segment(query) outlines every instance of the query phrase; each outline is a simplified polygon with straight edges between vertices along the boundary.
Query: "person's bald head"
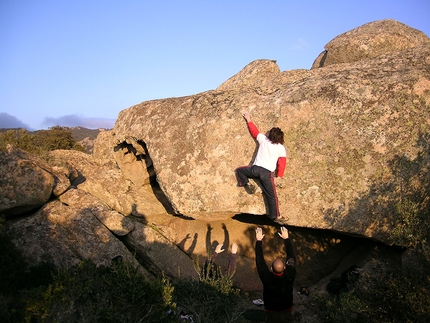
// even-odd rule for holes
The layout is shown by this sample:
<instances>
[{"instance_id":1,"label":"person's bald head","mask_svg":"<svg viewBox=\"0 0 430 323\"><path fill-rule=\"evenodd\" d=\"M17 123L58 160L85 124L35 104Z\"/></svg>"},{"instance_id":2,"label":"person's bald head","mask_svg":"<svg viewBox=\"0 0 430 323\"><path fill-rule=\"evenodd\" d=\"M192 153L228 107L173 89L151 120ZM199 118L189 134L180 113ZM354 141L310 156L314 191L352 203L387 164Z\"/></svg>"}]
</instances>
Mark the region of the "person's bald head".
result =
<instances>
[{"instance_id":1,"label":"person's bald head","mask_svg":"<svg viewBox=\"0 0 430 323\"><path fill-rule=\"evenodd\" d=\"M275 259L272 264L272 268L273 272L278 274L283 272L285 268L283 261L280 259Z\"/></svg>"}]
</instances>

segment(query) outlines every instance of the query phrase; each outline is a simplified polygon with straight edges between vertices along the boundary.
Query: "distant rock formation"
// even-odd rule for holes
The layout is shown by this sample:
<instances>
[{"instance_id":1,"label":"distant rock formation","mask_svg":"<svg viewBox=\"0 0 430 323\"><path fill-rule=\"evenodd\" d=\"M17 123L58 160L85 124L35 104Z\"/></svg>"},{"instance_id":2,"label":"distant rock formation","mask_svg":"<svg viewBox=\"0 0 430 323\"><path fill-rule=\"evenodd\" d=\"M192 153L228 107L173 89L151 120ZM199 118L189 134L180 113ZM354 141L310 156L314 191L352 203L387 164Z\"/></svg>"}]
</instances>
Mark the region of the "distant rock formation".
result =
<instances>
[{"instance_id":1,"label":"distant rock formation","mask_svg":"<svg viewBox=\"0 0 430 323\"><path fill-rule=\"evenodd\" d=\"M16 244L33 263L48 260L59 266L71 266L84 257L104 265L119 255L136 263L133 252L146 264L144 270L149 274L163 271L173 277L198 277L192 263L199 257L204 258L215 242L222 242L226 247L238 240L241 258L235 279L240 287L250 290L259 288L258 276L250 279L248 270L255 270L253 255L255 225L266 226L268 234L276 236L276 228L259 216L267 212L262 194L249 195L236 185L235 168L251 162L257 147L249 134L242 116L243 111L250 111L253 120L262 133L277 125L285 131L288 161L285 177L276 181L281 213L291 226L327 229L390 243L389 234L400 219L395 207L399 201L429 195L430 63L430 41L423 33L392 20L385 20L367 24L337 37L327 45L325 56L317 58L311 70L280 71L274 60L256 60L214 90L185 97L147 101L121 111L113 130L100 132L95 142L92 156L76 151L53 151L43 160L11 147L0 155L0 212L15 219L11 227ZM267 257L279 256L279 250L270 250Z\"/></svg>"}]
</instances>

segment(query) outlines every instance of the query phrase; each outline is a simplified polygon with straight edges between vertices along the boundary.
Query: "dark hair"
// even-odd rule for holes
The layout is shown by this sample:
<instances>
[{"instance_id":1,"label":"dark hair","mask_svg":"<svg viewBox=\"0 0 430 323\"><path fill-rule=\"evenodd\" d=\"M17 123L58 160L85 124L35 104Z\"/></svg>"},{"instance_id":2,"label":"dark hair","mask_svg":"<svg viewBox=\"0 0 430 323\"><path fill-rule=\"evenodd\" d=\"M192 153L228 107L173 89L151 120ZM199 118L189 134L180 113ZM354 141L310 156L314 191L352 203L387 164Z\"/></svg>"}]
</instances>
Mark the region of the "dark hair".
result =
<instances>
[{"instance_id":1,"label":"dark hair","mask_svg":"<svg viewBox=\"0 0 430 323\"><path fill-rule=\"evenodd\" d=\"M280 144L284 144L284 134L282 130L278 127L275 127L271 129L268 134L268 138L271 142L275 144L279 143Z\"/></svg>"}]
</instances>

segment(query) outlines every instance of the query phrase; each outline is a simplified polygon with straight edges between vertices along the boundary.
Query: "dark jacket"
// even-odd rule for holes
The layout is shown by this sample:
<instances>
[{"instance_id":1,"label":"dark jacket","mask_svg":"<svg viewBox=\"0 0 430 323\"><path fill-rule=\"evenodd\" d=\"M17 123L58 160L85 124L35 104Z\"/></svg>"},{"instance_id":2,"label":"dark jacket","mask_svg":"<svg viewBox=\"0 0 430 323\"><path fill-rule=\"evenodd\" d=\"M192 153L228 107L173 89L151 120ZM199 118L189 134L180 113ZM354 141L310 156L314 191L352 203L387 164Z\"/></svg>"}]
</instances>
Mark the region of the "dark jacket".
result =
<instances>
[{"instance_id":1,"label":"dark jacket","mask_svg":"<svg viewBox=\"0 0 430 323\"><path fill-rule=\"evenodd\" d=\"M265 262L263 252L262 241L257 241L255 250L256 254L256 263L259 276L263 284L263 296L265 309L271 311L282 311L291 309L293 305L293 285L296 274L295 263L295 254L292 245L290 238L284 240L284 244L287 260L285 264L286 268L281 274L276 274L271 271Z\"/></svg>"}]
</instances>

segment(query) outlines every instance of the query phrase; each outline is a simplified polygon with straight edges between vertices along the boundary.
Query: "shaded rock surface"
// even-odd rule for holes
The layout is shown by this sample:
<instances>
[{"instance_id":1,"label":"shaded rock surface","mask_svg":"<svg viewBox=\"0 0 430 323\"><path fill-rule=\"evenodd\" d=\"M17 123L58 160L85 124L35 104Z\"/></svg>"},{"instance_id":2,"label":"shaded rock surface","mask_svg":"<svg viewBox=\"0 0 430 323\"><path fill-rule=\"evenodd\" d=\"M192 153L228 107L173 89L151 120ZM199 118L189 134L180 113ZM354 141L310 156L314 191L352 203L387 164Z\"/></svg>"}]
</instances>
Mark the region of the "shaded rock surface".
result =
<instances>
[{"instance_id":1,"label":"shaded rock surface","mask_svg":"<svg viewBox=\"0 0 430 323\"><path fill-rule=\"evenodd\" d=\"M131 232L134 228L134 225L131 220L118 212L114 211L103 202L89 193L79 189L72 189L60 196L59 201L66 205L77 205L81 208L89 211L103 224L113 233L118 236L124 236Z\"/></svg>"},{"instance_id":2,"label":"shaded rock surface","mask_svg":"<svg viewBox=\"0 0 430 323\"><path fill-rule=\"evenodd\" d=\"M82 259L90 259L99 265L109 265L113 258L120 255L127 261L139 266L136 260L123 244L96 218L90 209L76 205L67 205L56 200L47 204L32 216L14 222L11 226L11 233L13 237L13 242L23 251L24 255L31 263L36 264L43 262L51 262L59 268L74 266Z\"/></svg>"},{"instance_id":3,"label":"shaded rock surface","mask_svg":"<svg viewBox=\"0 0 430 323\"><path fill-rule=\"evenodd\" d=\"M134 249L137 250L137 255L141 258L144 263L150 264L149 268L156 274L164 273L170 277L176 277L198 279L198 275L191 257L168 239L158 230L154 230L151 226L145 225L137 222L135 228L126 239L126 243ZM158 266L154 263L155 258L157 261Z\"/></svg>"}]
</instances>

